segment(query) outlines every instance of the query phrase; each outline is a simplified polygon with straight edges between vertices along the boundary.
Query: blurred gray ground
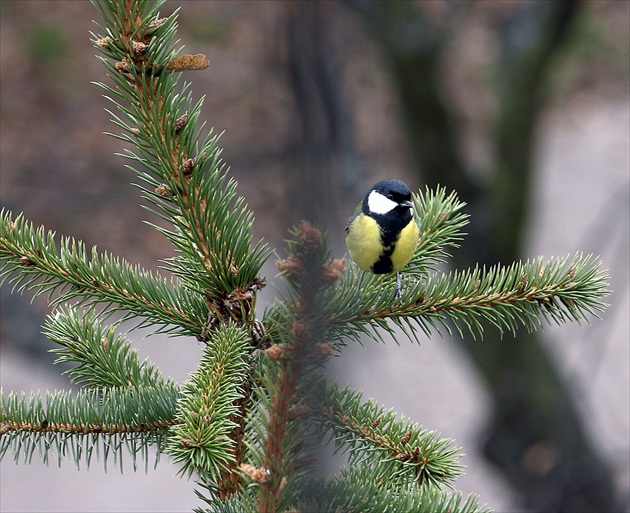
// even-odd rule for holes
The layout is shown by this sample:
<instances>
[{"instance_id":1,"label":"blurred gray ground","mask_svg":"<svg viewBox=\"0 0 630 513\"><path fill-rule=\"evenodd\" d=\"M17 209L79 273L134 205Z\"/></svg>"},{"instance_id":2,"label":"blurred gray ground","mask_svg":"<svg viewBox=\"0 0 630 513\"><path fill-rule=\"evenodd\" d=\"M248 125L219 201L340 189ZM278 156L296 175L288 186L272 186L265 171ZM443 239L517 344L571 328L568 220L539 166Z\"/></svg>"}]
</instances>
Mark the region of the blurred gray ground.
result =
<instances>
[{"instance_id":1,"label":"blurred gray ground","mask_svg":"<svg viewBox=\"0 0 630 513\"><path fill-rule=\"evenodd\" d=\"M562 256L580 250L600 254L610 274L613 293L603 319L586 326L550 326L545 329L549 346L578 400L588 426L615 474L620 493L629 496L630 462L630 392L628 244L630 100L610 104L603 99L592 105L550 113L540 133L535 200L529 240L529 256ZM332 366L341 366L348 382L385 405L455 441L463 449L466 474L459 479L456 486L465 493L474 492L498 512L518 512L518 501L498 474L485 464L478 451L480 432L488 406L482 386L453 342L437 338L423 342L421 347L411 343L380 345L370 342L347 350ZM32 465L15 464L7 458L0 465L0 511L5 512L184 512L200 504L192 492L193 483L174 477L177 469L163 460L155 470L134 473L128 466L123 475L113 468L106 474L98 463L87 471L77 471L70 462L45 467L35 459ZM146 340L133 333L142 356L149 356L169 375L180 382L193 370L202 348L194 341L152 337ZM36 366L9 347L2 352L0 381L5 392L11 391L68 388L52 367ZM268 267L267 276L275 276L275 268Z\"/></svg>"}]
</instances>

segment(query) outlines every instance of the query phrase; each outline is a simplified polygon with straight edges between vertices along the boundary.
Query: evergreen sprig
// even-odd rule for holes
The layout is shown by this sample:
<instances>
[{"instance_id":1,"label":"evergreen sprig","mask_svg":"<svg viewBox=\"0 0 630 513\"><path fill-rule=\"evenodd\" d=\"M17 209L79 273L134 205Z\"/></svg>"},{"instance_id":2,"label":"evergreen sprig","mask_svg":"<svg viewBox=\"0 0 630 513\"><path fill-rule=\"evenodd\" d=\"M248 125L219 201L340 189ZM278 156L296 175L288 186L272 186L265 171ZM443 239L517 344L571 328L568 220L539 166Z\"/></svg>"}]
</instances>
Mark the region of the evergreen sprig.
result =
<instances>
[{"instance_id":1,"label":"evergreen sprig","mask_svg":"<svg viewBox=\"0 0 630 513\"><path fill-rule=\"evenodd\" d=\"M171 430L172 436L167 447L167 452L174 461L182 464L181 473L188 476L200 476L207 482L215 482L215 492L230 493L235 490L233 480L237 477L236 470L242 457L240 453L242 441L237 436L245 413L244 409L249 391L249 386L245 378L248 372L249 336L245 329L232 324L226 324L215 330L204 352L197 370L182 387L177 412L177 424Z\"/></svg>"},{"instance_id":2,"label":"evergreen sprig","mask_svg":"<svg viewBox=\"0 0 630 513\"><path fill-rule=\"evenodd\" d=\"M479 506L478 497L472 494L465 498L459 493L448 494L435 487L419 487L409 484L396 487L379 473L374 473L368 464L342 470L340 474L327 482L320 495L324 499L299 510L305 513L327 512L366 513L401 512L426 513L444 512L453 513L488 513L492 511L486 506Z\"/></svg>"},{"instance_id":3,"label":"evergreen sprig","mask_svg":"<svg viewBox=\"0 0 630 513\"><path fill-rule=\"evenodd\" d=\"M428 336L433 329L439 333L444 329L450 336L454 331L463 337L465 330L477 339L483 336L484 326L490 325L502 331L516 332L519 327L532 331L542 326L544 321L550 324L563 324L569 321L587 322L608 306L601 300L608 295L607 273L600 269L602 263L592 256L577 255L545 260L541 257L507 266L496 266L431 275L425 280L415 281L407 280L408 291L397 306L388 308L382 301L357 318L356 327L373 321L382 328L388 319L412 336L416 335L415 327L419 327Z\"/></svg>"},{"instance_id":4,"label":"evergreen sprig","mask_svg":"<svg viewBox=\"0 0 630 513\"><path fill-rule=\"evenodd\" d=\"M169 428L175 423L175 406L179 393L178 388L169 383L158 387L133 389L112 388L108 389L93 389L79 392L75 395L70 392L47 392L44 397L34 392L30 395L0 392L0 458L10 451L17 463L20 459L29 464L36 450L43 462L47 463L52 456L56 456L60 466L63 459L70 459L79 467L82 461L89 467L94 457L102 459L106 468L110 455L122 471L123 454L127 452L131 456L133 469L137 470L137 458L145 459L145 469L148 464L150 447L155 446L159 457Z\"/></svg>"},{"instance_id":5,"label":"evergreen sprig","mask_svg":"<svg viewBox=\"0 0 630 513\"><path fill-rule=\"evenodd\" d=\"M54 231L47 231L42 227L36 228L20 214L14 218L10 212L3 209L0 213L0 282L8 279L13 283L14 289L22 292L28 289L34 296L46 294L51 305L55 306L70 301L75 301L77 305L93 308L101 304L105 313L124 312L123 320L134 319L139 327L158 325L161 332L200 336L206 324L208 309L203 299L182 287L178 287L174 282L106 253L99 253L94 246L90 253L83 243L70 237L62 237L58 249Z\"/></svg>"},{"instance_id":6,"label":"evergreen sprig","mask_svg":"<svg viewBox=\"0 0 630 513\"><path fill-rule=\"evenodd\" d=\"M130 167L139 177L144 197L153 205L149 209L172 228L153 225L170 240L180 252L179 256L169 261L168 268L194 290L201 293L210 300L221 299L238 289L246 290L255 282L261 267L268 255L266 247L260 241L252 247L251 230L253 215L247 210L243 198L236 196L236 182L228 176L217 145L218 137L209 132L202 137L203 126L196 128L203 100L193 105L189 84L185 84L178 94L180 75L171 64L178 61L174 41L177 13L161 19L156 11L164 1L137 1L131 11L120 10L121 1L105 0L95 3L107 23L100 27L103 36L92 35L95 46L103 55L101 59L115 85L98 84L107 92L106 97L114 104L117 113L111 112L113 123L124 131L117 137L137 148L137 152L127 149L122 155L134 162Z\"/></svg>"},{"instance_id":7,"label":"evergreen sprig","mask_svg":"<svg viewBox=\"0 0 630 513\"><path fill-rule=\"evenodd\" d=\"M421 428L416 424L399 418L393 410L387 410L373 401L364 401L361 393L347 388L340 389L336 384L326 388L312 418L316 422L322 422L325 427L332 432L337 450L350 452L349 466L366 465L370 466L376 481L387 480L393 484L399 482L406 483L415 482L419 484L452 486L455 480L462 472L457 448L453 447L451 440L442 438L435 432L430 432Z\"/></svg>"},{"instance_id":8,"label":"evergreen sprig","mask_svg":"<svg viewBox=\"0 0 630 513\"><path fill-rule=\"evenodd\" d=\"M61 347L50 350L59 356L54 363L69 363L76 364L65 372L74 383L90 388L109 388L113 387L132 388L176 386L170 379L167 383L162 376L161 371L148 361L140 362L137 350L132 349L129 341L122 336L117 334L114 326L104 327L93 312L83 312L68 308L61 308L47 318L44 328L44 334Z\"/></svg>"},{"instance_id":9,"label":"evergreen sprig","mask_svg":"<svg viewBox=\"0 0 630 513\"><path fill-rule=\"evenodd\" d=\"M458 242L462 239L464 234L461 230L468 222L468 214L461 211L466 205L457 196L454 190L447 194L445 187L438 187L434 192L427 187L423 193L413 195L414 209L414 218L420 231L418 246L413 257L406 267L405 274L424 276L428 270L435 270L437 264L444 263L449 255L446 249L459 247Z\"/></svg>"},{"instance_id":10,"label":"evergreen sprig","mask_svg":"<svg viewBox=\"0 0 630 513\"><path fill-rule=\"evenodd\" d=\"M420 333L430 337L433 333L470 334L475 338L482 338L484 329L491 326L501 331L515 332L521 327L532 331L546 324L562 324L572 321L581 323L597 317L608 305L601 300L609 294L606 272L601 269L601 262L593 256L576 255L546 260L541 257L507 266L498 265L443 273L429 273L424 276L410 275L403 278L403 295L399 302L392 303L394 282L392 277L366 276L359 301L355 301L351 287L358 279L358 272L351 268L324 304L332 305L326 318L329 338L349 337L358 341L363 334L382 341L382 333L396 334L395 327L402 329L409 338L420 341Z\"/></svg>"}]
</instances>

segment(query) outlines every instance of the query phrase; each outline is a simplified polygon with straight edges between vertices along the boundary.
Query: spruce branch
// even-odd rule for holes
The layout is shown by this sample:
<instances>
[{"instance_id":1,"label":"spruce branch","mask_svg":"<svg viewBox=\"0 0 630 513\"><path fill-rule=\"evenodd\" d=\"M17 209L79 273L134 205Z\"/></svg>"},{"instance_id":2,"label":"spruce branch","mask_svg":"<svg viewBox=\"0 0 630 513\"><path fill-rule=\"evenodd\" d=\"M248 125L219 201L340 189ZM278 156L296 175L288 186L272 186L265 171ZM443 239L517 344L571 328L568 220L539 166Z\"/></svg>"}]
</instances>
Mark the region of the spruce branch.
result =
<instances>
[{"instance_id":1,"label":"spruce branch","mask_svg":"<svg viewBox=\"0 0 630 513\"><path fill-rule=\"evenodd\" d=\"M148 449L155 445L160 453L169 429L175 422L175 407L179 392L177 387L166 384L158 387L134 389L94 389L78 392L75 396L70 392L47 392L45 397L34 393L30 395L0 392L0 458L10 451L17 463L20 459L29 464L36 450L44 463L48 463L52 455L56 455L60 466L64 458L72 459L78 468L83 461L89 467L94 456L101 458L106 466L110 455L122 470L124 452L129 452L134 470L136 470L138 457L144 459L146 468L149 458Z\"/></svg>"},{"instance_id":2,"label":"spruce branch","mask_svg":"<svg viewBox=\"0 0 630 513\"><path fill-rule=\"evenodd\" d=\"M436 265L445 262L448 255L447 248L455 248L459 247L458 243L463 237L461 230L468 222L468 215L460 211L465 207L465 203L460 200L454 191L447 195L445 187L437 187L434 192L427 187L423 193L413 195L414 209L414 217L420 232L418 245L413 257L406 267L405 274L422 275L429 270L435 270Z\"/></svg>"},{"instance_id":3,"label":"spruce branch","mask_svg":"<svg viewBox=\"0 0 630 513\"><path fill-rule=\"evenodd\" d=\"M607 273L601 269L601 262L593 256L576 255L546 260L541 257L505 266L501 265L442 273L430 273L423 277L403 276L404 295L397 304L392 305L392 294L395 284L392 278L373 275L366 276L359 301L355 302L352 291L360 275L352 267L323 303L330 305L326 319L328 329L327 338L336 340L345 337L357 340L364 334L381 341L383 333L395 334L395 327L401 328L409 338L419 341L420 332L429 337L433 332L464 335L465 331L475 338L481 338L487 326L514 333L520 327L532 331L544 325L563 324L570 321L589 322L608 306L601 300L608 295ZM274 324L272 313L268 328Z\"/></svg>"},{"instance_id":4,"label":"spruce branch","mask_svg":"<svg viewBox=\"0 0 630 513\"><path fill-rule=\"evenodd\" d=\"M332 511L348 513L380 513L388 511L399 512L430 513L440 512L457 513L488 513L492 511L486 506L479 506L478 497L472 494L465 498L459 493L448 494L435 487L393 486L390 480L384 479L382 475L373 472L369 465L365 465L342 470L339 476L334 477L327 482L320 493L321 501L311 506L301 509L306 513L315 513L321 511Z\"/></svg>"},{"instance_id":5,"label":"spruce branch","mask_svg":"<svg viewBox=\"0 0 630 513\"><path fill-rule=\"evenodd\" d=\"M211 333L211 338L205 349L197 370L182 387L177 409L176 424L171 431L172 435L166 449L172 460L182 465L180 473L187 476L197 475L207 483L211 483L214 492L223 498L229 497L240 485L239 465L242 461L242 433L250 389L246 377L249 370L250 337L245 329L234 324L223 324Z\"/></svg>"},{"instance_id":6,"label":"spruce branch","mask_svg":"<svg viewBox=\"0 0 630 513\"><path fill-rule=\"evenodd\" d=\"M295 485L290 487L292 477L298 475L305 465L308 434L302 425L296 422L293 408L297 405L296 398L305 395L310 380L304 378L314 373L313 366L320 364L329 355L322 350L320 292L334 283L341 273L331 273L331 267L336 268L328 255L325 233L304 220L292 233L294 239L289 241L289 257L276 265L290 278L288 295L293 301L284 300L283 304L288 305L283 321L270 338L274 343L265 351L270 363L264 383L267 392L261 397L267 397L266 405L268 409L262 464L269 476L259 487L258 510L264 512L277 512L291 504L292 494L296 492Z\"/></svg>"},{"instance_id":7,"label":"spruce branch","mask_svg":"<svg viewBox=\"0 0 630 513\"><path fill-rule=\"evenodd\" d=\"M445 485L452 486L455 480L463 472L459 461L458 449L453 447L451 439L441 439L436 432L429 432L421 428L417 424L397 418L396 413L381 406L372 401L363 401L362 394L347 388L340 389L336 384L325 388L319 403L311 408L313 413L309 418L314 422L320 423L333 434L337 451L350 451L349 467L364 464L372 467L372 472L380 476L379 480L387 480L391 483L416 483L420 488L424 485Z\"/></svg>"},{"instance_id":8,"label":"spruce branch","mask_svg":"<svg viewBox=\"0 0 630 513\"><path fill-rule=\"evenodd\" d=\"M520 326L532 331L543 326L543 322L560 325L570 321L587 322L608 306L600 300L609 294L606 272L600 269L602 263L591 255L577 254L545 261L542 257L506 266L497 265L490 267L432 275L424 281L413 282L408 280L408 292L399 305L389 309L381 303L361 314L358 323L374 320L380 325L388 318L411 335L415 335L414 327L420 327L424 333L444 330L450 334L455 331L462 337L465 330L476 338L482 338L484 324L489 324L502 331L515 332Z\"/></svg>"},{"instance_id":9,"label":"spruce branch","mask_svg":"<svg viewBox=\"0 0 630 513\"><path fill-rule=\"evenodd\" d=\"M137 11L120 9L120 2L105 0L95 3L106 21L105 27L100 27L105 36L92 35L95 45L103 55L102 60L115 86L100 84L119 113L110 112L113 123L124 131L117 137L137 148L138 153L128 149L122 154L135 163L130 167L139 177L144 197L153 205L149 210L168 223L172 228L154 226L170 240L181 254L168 262L168 268L194 290L204 295L214 316L242 322L254 308L250 301L236 304L226 312L221 300L235 291L239 293L264 284L257 275L269 252L261 241L252 246L251 229L253 217L242 198L236 195L236 182L228 177L217 146L218 138L210 132L202 138L203 123L199 129L195 128L202 104L202 99L193 106L189 85L184 84L180 93L176 93L181 73L164 73L169 70L200 69L200 56L178 56L173 41L175 35L177 12L165 18L158 18L157 10L163 2L130 2Z\"/></svg>"},{"instance_id":10,"label":"spruce branch","mask_svg":"<svg viewBox=\"0 0 630 513\"><path fill-rule=\"evenodd\" d=\"M106 313L124 312L123 320L132 319L138 321L137 327L159 325L158 332L174 333L201 337L207 318L207 307L202 298L164 278L106 253L99 253L94 246L90 253L83 243L70 237L62 237L58 249L54 232L35 227L20 214L15 219L9 211L1 210L0 215L0 283L8 278L18 292L29 290L34 296L48 294L49 303L54 306L69 301L90 308L100 305L107 306Z\"/></svg>"},{"instance_id":11,"label":"spruce branch","mask_svg":"<svg viewBox=\"0 0 630 513\"><path fill-rule=\"evenodd\" d=\"M76 365L65 372L73 382L87 387L96 389L113 387L132 388L176 386L171 380L165 381L160 371L147 361L140 363L137 350L131 349L130 342L120 335L116 335L114 327L104 327L97 316L92 311L82 312L66 307L58 310L48 317L44 327L44 334L62 347L50 350L59 356L54 363L72 363Z\"/></svg>"}]
</instances>

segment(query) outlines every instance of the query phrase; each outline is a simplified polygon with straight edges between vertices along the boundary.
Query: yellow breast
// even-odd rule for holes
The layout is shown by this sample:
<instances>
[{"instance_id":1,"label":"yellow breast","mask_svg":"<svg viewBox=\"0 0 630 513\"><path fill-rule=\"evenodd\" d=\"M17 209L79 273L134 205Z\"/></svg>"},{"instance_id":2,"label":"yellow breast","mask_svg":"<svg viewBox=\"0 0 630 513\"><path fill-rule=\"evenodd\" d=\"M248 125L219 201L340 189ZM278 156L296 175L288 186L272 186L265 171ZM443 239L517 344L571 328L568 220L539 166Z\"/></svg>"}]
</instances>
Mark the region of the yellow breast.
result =
<instances>
[{"instance_id":1,"label":"yellow breast","mask_svg":"<svg viewBox=\"0 0 630 513\"><path fill-rule=\"evenodd\" d=\"M351 257L360 268L365 271L370 271L371 266L377 261L381 253L382 245L380 239L380 230L378 225L375 220L368 216L360 215L353 220L351 229L346 238L346 243Z\"/></svg>"},{"instance_id":2,"label":"yellow breast","mask_svg":"<svg viewBox=\"0 0 630 513\"><path fill-rule=\"evenodd\" d=\"M419 230L417 224L412 220L401 232L401 233L391 257L394 270L399 271L407 264L413 255L418 243L419 235Z\"/></svg>"},{"instance_id":3,"label":"yellow breast","mask_svg":"<svg viewBox=\"0 0 630 513\"><path fill-rule=\"evenodd\" d=\"M382 245L379 226L373 218L364 215L360 215L353 220L351 228L346 238L346 242L351 258L364 271L371 271L371 267L378 261L384 249ZM419 232L416 224L413 220L402 230L391 256L393 271L399 271L406 265L413 255L418 242Z\"/></svg>"}]
</instances>

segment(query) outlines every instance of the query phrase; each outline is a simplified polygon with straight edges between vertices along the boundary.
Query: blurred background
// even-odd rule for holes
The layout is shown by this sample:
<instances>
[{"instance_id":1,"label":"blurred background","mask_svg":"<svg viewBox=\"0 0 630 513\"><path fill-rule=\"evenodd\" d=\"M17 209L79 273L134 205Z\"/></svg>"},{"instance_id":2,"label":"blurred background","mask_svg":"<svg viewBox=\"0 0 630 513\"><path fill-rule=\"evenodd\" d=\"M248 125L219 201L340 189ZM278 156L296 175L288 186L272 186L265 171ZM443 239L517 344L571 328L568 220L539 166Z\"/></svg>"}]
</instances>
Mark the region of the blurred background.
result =
<instances>
[{"instance_id":1,"label":"blurred background","mask_svg":"<svg viewBox=\"0 0 630 513\"><path fill-rule=\"evenodd\" d=\"M535 334L503 335L488 332L483 341L429 338L420 346L407 342L351 347L331 365L337 378L429 429L436 429L462 449L466 473L456 485L500 512L628 512L630 471L629 282L630 2L620 0L336 1L258 1L183 2L178 36L188 53L206 53L211 67L183 77L193 82L194 97L206 96L202 117L222 135L223 156L256 218L254 233L282 253L287 229L306 217L327 227L334 255L344 256L343 225L368 186L379 178L400 177L414 189L440 184L457 191L472 219L465 242L454 254L453 267L510 262L522 258L562 256L580 251L599 254L611 277L610 308L590 325L549 326ZM172 251L163 237L141 221L148 218L124 161L115 155L122 143L102 133L116 130L104 109L110 106L92 81L108 81L88 39L97 13L88 1L4 0L0 1L0 205L46 227L155 270ZM61 511L189 511L200 503L193 493L194 484L175 477L177 469L164 460L149 473L93 467L80 472L67 460L61 467L17 464L7 457L0 465L0 510L4 512ZM71 388L59 374L39 329L48 310L44 301L10 294L10 285L1 289L0 382L5 392ZM152 337L133 331L136 348L179 382L193 371L202 347L193 339ZM269 285L258 302L262 311L275 292ZM277 272L271 260L264 272L272 283ZM167 1L162 14L170 14L180 3Z\"/></svg>"}]
</instances>

